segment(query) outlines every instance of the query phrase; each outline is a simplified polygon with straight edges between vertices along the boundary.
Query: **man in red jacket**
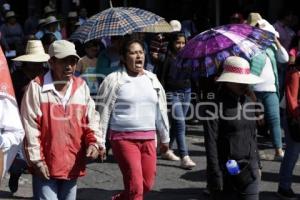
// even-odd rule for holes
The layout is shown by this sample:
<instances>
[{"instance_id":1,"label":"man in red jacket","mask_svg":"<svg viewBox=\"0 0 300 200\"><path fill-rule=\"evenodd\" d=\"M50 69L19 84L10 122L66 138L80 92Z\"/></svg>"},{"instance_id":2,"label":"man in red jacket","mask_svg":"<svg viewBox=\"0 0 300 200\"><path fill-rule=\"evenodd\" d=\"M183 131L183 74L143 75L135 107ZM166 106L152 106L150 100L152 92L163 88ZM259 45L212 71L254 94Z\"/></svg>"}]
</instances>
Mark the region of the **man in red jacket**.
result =
<instances>
[{"instance_id":1,"label":"man in red jacket","mask_svg":"<svg viewBox=\"0 0 300 200\"><path fill-rule=\"evenodd\" d=\"M86 158L96 159L100 153L102 159L105 147L101 135L99 124L99 115L95 108L95 104L90 95L89 89L84 80L73 76L79 56L77 55L74 44L65 40L57 40L50 45L49 50L50 60L49 58L50 70L44 75L38 77L31 81L22 100L21 110L26 137L25 142L25 149L29 163L33 168L33 191L35 199L47 199L51 200L55 199L76 200L77 178L85 175Z\"/></svg>"}]
</instances>

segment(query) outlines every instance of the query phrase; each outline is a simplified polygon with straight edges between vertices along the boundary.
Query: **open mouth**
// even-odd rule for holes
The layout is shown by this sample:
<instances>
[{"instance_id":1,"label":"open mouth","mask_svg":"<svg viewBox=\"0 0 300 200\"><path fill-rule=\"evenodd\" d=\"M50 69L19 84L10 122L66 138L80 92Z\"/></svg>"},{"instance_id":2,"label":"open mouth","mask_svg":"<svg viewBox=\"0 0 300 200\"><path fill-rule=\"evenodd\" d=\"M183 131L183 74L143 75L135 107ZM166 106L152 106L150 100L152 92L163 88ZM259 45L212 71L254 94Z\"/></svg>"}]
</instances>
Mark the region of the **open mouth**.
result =
<instances>
[{"instance_id":1,"label":"open mouth","mask_svg":"<svg viewBox=\"0 0 300 200\"><path fill-rule=\"evenodd\" d=\"M136 60L135 64L137 68L143 68L143 61L141 60Z\"/></svg>"}]
</instances>

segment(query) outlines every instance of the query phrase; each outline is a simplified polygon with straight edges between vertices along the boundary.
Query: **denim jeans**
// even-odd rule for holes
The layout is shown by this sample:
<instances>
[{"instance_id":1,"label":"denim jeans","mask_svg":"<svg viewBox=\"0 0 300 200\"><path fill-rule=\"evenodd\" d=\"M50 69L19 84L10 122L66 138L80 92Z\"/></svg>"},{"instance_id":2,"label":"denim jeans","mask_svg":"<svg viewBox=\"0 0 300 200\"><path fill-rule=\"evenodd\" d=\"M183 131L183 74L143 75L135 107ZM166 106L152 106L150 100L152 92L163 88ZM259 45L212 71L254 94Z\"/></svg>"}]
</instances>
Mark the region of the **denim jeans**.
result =
<instances>
[{"instance_id":1,"label":"denim jeans","mask_svg":"<svg viewBox=\"0 0 300 200\"><path fill-rule=\"evenodd\" d=\"M273 143L276 149L281 148L282 148L282 140L281 133L280 118L279 99L277 93L273 92L255 92L255 94L257 98L264 106L265 116L265 120L267 124L273 138Z\"/></svg>"},{"instance_id":2,"label":"denim jeans","mask_svg":"<svg viewBox=\"0 0 300 200\"><path fill-rule=\"evenodd\" d=\"M185 122L187 113L190 105L191 97L191 88L184 89L184 90L168 92L167 96L168 100L168 104L171 105L171 109L169 114L170 118L170 123L171 127L170 132L170 148L171 148L174 141L176 139L177 144L180 156L183 157L187 155L188 155L188 150L187 145L185 139L186 130L186 126Z\"/></svg>"},{"instance_id":3,"label":"denim jeans","mask_svg":"<svg viewBox=\"0 0 300 200\"><path fill-rule=\"evenodd\" d=\"M279 187L283 188L283 189L287 190L291 188L292 181L293 171L298 159L300 152L300 143L292 140L288 132L288 128L286 126L285 130L287 130L285 133L286 150L285 153L283 160L281 164L279 175ZM287 120L285 116L287 115L284 115L283 120Z\"/></svg>"},{"instance_id":4,"label":"denim jeans","mask_svg":"<svg viewBox=\"0 0 300 200\"><path fill-rule=\"evenodd\" d=\"M33 192L34 200L76 200L77 186L77 179L65 180L53 179L47 180L38 176L34 175L33 176Z\"/></svg>"}]
</instances>

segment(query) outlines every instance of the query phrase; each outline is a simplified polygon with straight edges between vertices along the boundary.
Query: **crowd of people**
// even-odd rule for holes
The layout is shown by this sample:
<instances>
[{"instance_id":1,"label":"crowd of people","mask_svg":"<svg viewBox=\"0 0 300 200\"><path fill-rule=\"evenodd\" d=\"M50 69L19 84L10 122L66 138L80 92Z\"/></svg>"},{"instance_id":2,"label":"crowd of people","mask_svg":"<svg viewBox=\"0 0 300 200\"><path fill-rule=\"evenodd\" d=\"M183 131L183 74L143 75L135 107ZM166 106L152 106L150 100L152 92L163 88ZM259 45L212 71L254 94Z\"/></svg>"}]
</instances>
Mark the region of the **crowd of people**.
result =
<instances>
[{"instance_id":1,"label":"crowd of people","mask_svg":"<svg viewBox=\"0 0 300 200\"><path fill-rule=\"evenodd\" d=\"M204 125L204 133L207 162L207 186L211 200L231 199L258 200L262 165L260 159L266 159L266 155L257 147L257 134L270 134L274 147L274 160L282 162L279 176L278 195L283 199L297 199L292 189L292 176L300 151L300 122L299 89L300 77L299 36L292 27L296 21L294 13L284 13L273 26L258 13L250 13L246 21L240 13L233 14L229 23L244 23L272 32L274 36L274 42L269 48L255 56L251 61L235 56L228 56L222 66L223 71L210 81L212 85L206 88L192 68L179 68L176 64L176 57L190 39L197 33L196 26L186 22L181 23L177 20L170 21L174 32L145 35L141 33L88 41L82 44L78 41L68 40L71 35L87 18L86 9L81 9L80 16L74 11L70 12L66 21L62 21L56 18L54 8L47 6L44 10L44 19L37 19L34 15L27 19L24 28L16 21L16 12L6 8L4 24L0 27L2 54L0 70L6 69L0 84L12 85L8 88L0 87L0 149L4 152L11 152L14 147L15 157L9 171L10 175L9 186L12 193L18 191L18 179L24 171L32 172L34 199L57 199L76 200L77 179L85 175L86 159L94 160L99 159L104 160L110 148L123 176L124 191L113 196L113 200L142 200L154 185L157 155L163 159L180 162L179 167L188 170L198 165L191 159L186 141L186 119L191 103L197 103L209 99L199 99L195 102L191 101L192 93L198 93L202 90L215 93L215 98L208 100L216 106L202 108L201 113L207 119L200 122ZM240 167L240 174L236 176L229 173L226 166L227 161L234 159ZM282 129L284 130L285 152L283 148ZM257 131L266 126L265 131ZM173 146L176 140L177 149Z\"/></svg>"}]
</instances>

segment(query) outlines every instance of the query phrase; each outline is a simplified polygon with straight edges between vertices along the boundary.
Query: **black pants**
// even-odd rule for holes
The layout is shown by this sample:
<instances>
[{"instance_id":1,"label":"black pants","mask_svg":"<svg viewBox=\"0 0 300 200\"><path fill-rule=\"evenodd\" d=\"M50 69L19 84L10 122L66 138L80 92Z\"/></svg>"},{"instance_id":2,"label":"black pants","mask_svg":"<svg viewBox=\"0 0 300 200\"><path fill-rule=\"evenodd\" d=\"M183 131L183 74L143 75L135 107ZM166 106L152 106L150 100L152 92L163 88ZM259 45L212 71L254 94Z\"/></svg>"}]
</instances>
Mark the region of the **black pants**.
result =
<instances>
[{"instance_id":1,"label":"black pants","mask_svg":"<svg viewBox=\"0 0 300 200\"><path fill-rule=\"evenodd\" d=\"M210 196L210 200L255 200L259 200L259 192L260 178L258 170L257 169L254 173L256 178L256 180L250 184L244 189L242 190L238 190L231 184L225 183L224 186L228 186L223 190L225 191L219 191L211 192Z\"/></svg>"}]
</instances>

